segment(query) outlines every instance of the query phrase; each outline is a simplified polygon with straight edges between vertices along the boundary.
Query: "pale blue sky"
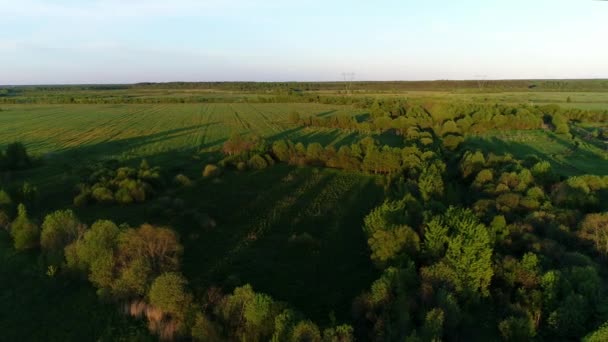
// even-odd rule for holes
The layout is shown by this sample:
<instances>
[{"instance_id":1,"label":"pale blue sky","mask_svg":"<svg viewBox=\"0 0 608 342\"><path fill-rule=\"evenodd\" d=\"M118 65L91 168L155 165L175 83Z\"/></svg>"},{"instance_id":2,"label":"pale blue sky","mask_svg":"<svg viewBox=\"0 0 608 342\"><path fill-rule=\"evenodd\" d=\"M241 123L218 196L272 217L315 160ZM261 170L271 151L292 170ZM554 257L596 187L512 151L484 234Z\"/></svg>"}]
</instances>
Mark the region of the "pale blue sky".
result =
<instances>
[{"instance_id":1,"label":"pale blue sky","mask_svg":"<svg viewBox=\"0 0 608 342\"><path fill-rule=\"evenodd\" d=\"M299 1L265 0L0 0L0 84L115 83L127 83L149 81L237 81L340 80L342 72L355 72L358 80L472 79L484 74L488 78L608 78L608 2L588 0L365 0L315 0Z\"/></svg>"}]
</instances>

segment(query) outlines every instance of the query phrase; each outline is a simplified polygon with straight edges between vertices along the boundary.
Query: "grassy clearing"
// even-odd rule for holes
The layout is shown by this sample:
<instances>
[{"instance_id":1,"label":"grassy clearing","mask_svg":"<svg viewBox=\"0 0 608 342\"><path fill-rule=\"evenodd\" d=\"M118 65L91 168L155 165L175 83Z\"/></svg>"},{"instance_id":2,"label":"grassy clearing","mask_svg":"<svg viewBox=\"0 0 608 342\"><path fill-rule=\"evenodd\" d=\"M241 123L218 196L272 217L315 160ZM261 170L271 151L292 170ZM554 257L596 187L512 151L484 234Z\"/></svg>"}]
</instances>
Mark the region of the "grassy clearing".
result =
<instances>
[{"instance_id":1,"label":"grassy clearing","mask_svg":"<svg viewBox=\"0 0 608 342\"><path fill-rule=\"evenodd\" d=\"M570 176L585 173L603 175L608 174L608 153L593 143L577 138L579 146L575 146L575 140L543 130L536 130L532 131L507 131L495 132L479 136L468 137L465 144L468 147L498 154L505 153L510 153L519 158L524 158L528 156L536 156L542 160L546 160L550 162L558 173L565 176Z\"/></svg>"}]
</instances>

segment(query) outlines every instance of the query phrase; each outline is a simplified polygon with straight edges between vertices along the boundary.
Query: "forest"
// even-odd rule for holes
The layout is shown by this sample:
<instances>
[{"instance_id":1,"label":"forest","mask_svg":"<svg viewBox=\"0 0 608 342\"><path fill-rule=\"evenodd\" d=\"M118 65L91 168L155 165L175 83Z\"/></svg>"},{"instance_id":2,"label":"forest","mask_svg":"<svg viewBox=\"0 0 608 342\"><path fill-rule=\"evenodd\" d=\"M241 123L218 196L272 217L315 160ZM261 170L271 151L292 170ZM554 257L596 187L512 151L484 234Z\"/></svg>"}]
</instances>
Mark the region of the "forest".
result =
<instances>
[{"instance_id":1,"label":"forest","mask_svg":"<svg viewBox=\"0 0 608 342\"><path fill-rule=\"evenodd\" d=\"M0 322L5 340L57 340L334 341L608 341L608 97L606 81L491 81L481 89L475 81L399 82L354 82L349 89L344 83L148 83L136 85L8 87L0 93L0 280Z\"/></svg>"}]
</instances>

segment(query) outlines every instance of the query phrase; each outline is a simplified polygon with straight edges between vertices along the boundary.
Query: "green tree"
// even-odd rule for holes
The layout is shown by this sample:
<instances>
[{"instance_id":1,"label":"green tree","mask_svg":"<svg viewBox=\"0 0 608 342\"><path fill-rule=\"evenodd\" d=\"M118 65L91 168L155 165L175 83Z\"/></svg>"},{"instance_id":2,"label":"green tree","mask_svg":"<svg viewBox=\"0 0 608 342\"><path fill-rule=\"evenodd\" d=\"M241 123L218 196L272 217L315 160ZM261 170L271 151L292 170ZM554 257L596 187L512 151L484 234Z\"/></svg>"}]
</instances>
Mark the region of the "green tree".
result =
<instances>
[{"instance_id":1,"label":"green tree","mask_svg":"<svg viewBox=\"0 0 608 342\"><path fill-rule=\"evenodd\" d=\"M78 239L80 233L83 229L82 225L71 210L59 210L47 215L43 222L40 240L41 248L52 258L63 260L63 251L65 247L77 239Z\"/></svg>"},{"instance_id":2,"label":"green tree","mask_svg":"<svg viewBox=\"0 0 608 342\"><path fill-rule=\"evenodd\" d=\"M28 217L25 205L19 203L17 216L11 225L11 232L14 242L15 249L20 250L29 249L35 247L39 244L39 236L40 234L38 226L31 221Z\"/></svg>"},{"instance_id":3,"label":"green tree","mask_svg":"<svg viewBox=\"0 0 608 342\"><path fill-rule=\"evenodd\" d=\"M290 341L295 342L321 342L321 334L319 329L317 325L310 321L301 321L293 327L292 335Z\"/></svg>"},{"instance_id":4,"label":"green tree","mask_svg":"<svg viewBox=\"0 0 608 342\"><path fill-rule=\"evenodd\" d=\"M113 222L105 220L101 220L94 223L83 235L80 239L74 242L65 249L66 260L68 267L75 269L83 269L88 271L90 281L99 288L110 288L115 277L114 273L116 266L115 254L118 244L119 229Z\"/></svg>"},{"instance_id":5,"label":"green tree","mask_svg":"<svg viewBox=\"0 0 608 342\"><path fill-rule=\"evenodd\" d=\"M510 317L500 322L498 327L502 337L506 341L523 342L532 340L536 334L533 322L527 317L519 317L510 316Z\"/></svg>"},{"instance_id":6,"label":"green tree","mask_svg":"<svg viewBox=\"0 0 608 342\"><path fill-rule=\"evenodd\" d=\"M187 290L187 281L181 274L172 272L162 274L155 279L150 288L149 294L150 304L160 308L163 312L171 315L175 318L182 319L191 303L192 299Z\"/></svg>"},{"instance_id":7,"label":"green tree","mask_svg":"<svg viewBox=\"0 0 608 342\"><path fill-rule=\"evenodd\" d=\"M603 255L608 257L608 213L598 213L594 214L589 214L581 221L578 234L582 239L592 242L597 251Z\"/></svg>"},{"instance_id":8,"label":"green tree","mask_svg":"<svg viewBox=\"0 0 608 342\"><path fill-rule=\"evenodd\" d=\"M492 250L490 237L486 228L469 209L450 207L443 216L435 218L437 224L438 240L433 243L439 244L441 233L447 226L448 232L446 254L439 262L426 269L423 273L433 279L447 282L459 293L467 297L480 295L485 296L489 295L489 286L493 275L492 260ZM425 247L436 252L437 248Z\"/></svg>"}]
</instances>

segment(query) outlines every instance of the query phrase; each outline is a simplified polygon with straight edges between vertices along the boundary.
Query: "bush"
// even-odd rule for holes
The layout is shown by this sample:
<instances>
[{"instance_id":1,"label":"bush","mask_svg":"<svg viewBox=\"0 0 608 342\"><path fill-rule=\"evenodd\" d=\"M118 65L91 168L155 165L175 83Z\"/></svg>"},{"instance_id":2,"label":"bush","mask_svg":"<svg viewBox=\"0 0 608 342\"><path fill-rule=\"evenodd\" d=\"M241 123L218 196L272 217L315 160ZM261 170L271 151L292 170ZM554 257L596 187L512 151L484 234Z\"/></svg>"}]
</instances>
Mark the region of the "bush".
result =
<instances>
[{"instance_id":1,"label":"bush","mask_svg":"<svg viewBox=\"0 0 608 342\"><path fill-rule=\"evenodd\" d=\"M248 166L253 169L258 170L264 169L269 166L267 162L262 156L258 155L254 155L248 162Z\"/></svg>"},{"instance_id":2,"label":"bush","mask_svg":"<svg viewBox=\"0 0 608 342\"><path fill-rule=\"evenodd\" d=\"M213 177L217 177L221 175L221 169L217 166L213 164L209 164L207 165L206 165L202 173L203 177L208 178Z\"/></svg>"},{"instance_id":3,"label":"bush","mask_svg":"<svg viewBox=\"0 0 608 342\"><path fill-rule=\"evenodd\" d=\"M181 186L187 187L192 186L192 181L186 176L182 174L178 174L177 176L176 174L175 180L174 178L175 183Z\"/></svg>"},{"instance_id":4,"label":"bush","mask_svg":"<svg viewBox=\"0 0 608 342\"><path fill-rule=\"evenodd\" d=\"M107 188L103 187L98 187L92 190L92 198L101 203L110 203L114 201L114 196L111 190Z\"/></svg>"}]
</instances>

